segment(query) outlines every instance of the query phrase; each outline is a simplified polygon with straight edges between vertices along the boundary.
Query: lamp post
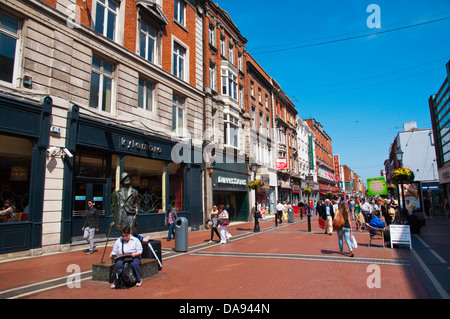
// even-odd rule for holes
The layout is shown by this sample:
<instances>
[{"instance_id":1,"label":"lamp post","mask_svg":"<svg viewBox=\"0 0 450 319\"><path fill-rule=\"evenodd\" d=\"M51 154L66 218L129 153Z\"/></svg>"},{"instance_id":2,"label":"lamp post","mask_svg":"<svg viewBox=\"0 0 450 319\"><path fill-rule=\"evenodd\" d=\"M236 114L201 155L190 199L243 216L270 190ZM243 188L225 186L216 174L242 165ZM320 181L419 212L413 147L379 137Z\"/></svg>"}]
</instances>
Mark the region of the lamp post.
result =
<instances>
[{"instance_id":1,"label":"lamp post","mask_svg":"<svg viewBox=\"0 0 450 319\"><path fill-rule=\"evenodd\" d=\"M255 205L254 218L255 222L254 227L254 232L260 232L260 228L259 223L260 214L257 210L257 187L254 188L255 194ZM255 163L252 163L251 166L251 170L254 174L254 180L256 180L256 175L258 170L259 164Z\"/></svg>"},{"instance_id":2,"label":"lamp post","mask_svg":"<svg viewBox=\"0 0 450 319\"><path fill-rule=\"evenodd\" d=\"M400 180L401 184L402 202L402 211L406 210L405 198L404 193L404 189L403 185L404 179L403 176ZM403 152L399 147L395 152L398 162L402 164L401 166L403 166L403 161L402 163L403 156Z\"/></svg>"}]
</instances>

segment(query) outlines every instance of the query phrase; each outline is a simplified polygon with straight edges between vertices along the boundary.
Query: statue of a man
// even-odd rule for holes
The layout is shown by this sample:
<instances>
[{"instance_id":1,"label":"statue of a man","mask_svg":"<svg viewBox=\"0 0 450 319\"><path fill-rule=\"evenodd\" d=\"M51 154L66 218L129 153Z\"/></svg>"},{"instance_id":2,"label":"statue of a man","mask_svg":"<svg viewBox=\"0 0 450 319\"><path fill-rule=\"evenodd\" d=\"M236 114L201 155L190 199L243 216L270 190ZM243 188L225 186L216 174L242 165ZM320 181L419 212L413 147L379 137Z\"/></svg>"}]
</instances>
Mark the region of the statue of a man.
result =
<instances>
[{"instance_id":1,"label":"statue of a man","mask_svg":"<svg viewBox=\"0 0 450 319\"><path fill-rule=\"evenodd\" d=\"M121 231L126 225L130 226L131 234L136 234L136 220L138 216L139 208L139 200L138 191L131 186L131 179L128 173L124 172L121 176L121 183L122 187L115 193L114 202L114 226L116 230Z\"/></svg>"}]
</instances>

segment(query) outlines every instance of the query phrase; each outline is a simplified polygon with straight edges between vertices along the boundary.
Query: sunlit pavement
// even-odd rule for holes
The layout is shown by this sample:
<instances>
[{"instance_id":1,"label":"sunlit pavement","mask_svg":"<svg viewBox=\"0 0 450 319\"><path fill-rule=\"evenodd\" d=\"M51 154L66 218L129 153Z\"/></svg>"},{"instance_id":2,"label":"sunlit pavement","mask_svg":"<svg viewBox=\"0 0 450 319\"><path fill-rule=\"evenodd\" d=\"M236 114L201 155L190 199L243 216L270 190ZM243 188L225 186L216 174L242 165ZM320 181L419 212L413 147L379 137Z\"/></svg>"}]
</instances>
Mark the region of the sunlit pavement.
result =
<instances>
[{"instance_id":1,"label":"sunlit pavement","mask_svg":"<svg viewBox=\"0 0 450 319\"><path fill-rule=\"evenodd\" d=\"M273 218L260 222L261 232L253 233L253 223L233 223L227 228L233 236L230 243L220 244L215 236L213 244L209 244L210 230L189 233L189 250L185 253L174 252L175 242L160 238L163 248L163 269L155 276L144 279L143 286L124 290L112 290L107 282L91 281L92 264L100 262L105 247L97 247L98 252L87 256L82 250L10 261L0 263L0 298L79 299L109 299L113 298L144 299L330 299L448 299L450 291L450 248L449 243L450 218L437 216L424 227L421 234L412 236L412 250L405 246L392 249L383 247L380 240L375 240L368 248L368 233L353 232L359 244L352 258L348 256L348 248L344 240L344 256L339 254L338 238L336 232L331 236L325 234L318 226L317 216L311 219L312 232L308 232L307 220L296 215L294 223L284 222L276 228ZM111 247L107 247L105 256L109 256Z\"/></svg>"}]
</instances>

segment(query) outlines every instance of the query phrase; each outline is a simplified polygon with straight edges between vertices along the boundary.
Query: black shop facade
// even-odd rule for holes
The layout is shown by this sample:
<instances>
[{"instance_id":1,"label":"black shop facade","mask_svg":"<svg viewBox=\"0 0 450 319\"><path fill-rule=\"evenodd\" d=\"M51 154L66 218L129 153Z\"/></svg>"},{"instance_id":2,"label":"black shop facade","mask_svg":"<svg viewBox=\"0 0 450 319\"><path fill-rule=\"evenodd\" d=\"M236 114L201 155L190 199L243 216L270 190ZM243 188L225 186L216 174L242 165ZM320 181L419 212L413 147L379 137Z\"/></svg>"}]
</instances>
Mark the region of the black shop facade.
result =
<instances>
[{"instance_id":1,"label":"black shop facade","mask_svg":"<svg viewBox=\"0 0 450 319\"><path fill-rule=\"evenodd\" d=\"M40 102L33 102L0 95L0 208L2 212L9 207L14 207L14 214L0 215L0 254L42 248L42 235L45 173L46 167L46 152L49 142L51 116L53 104L53 100L49 97L42 98Z\"/></svg>"},{"instance_id":2,"label":"black shop facade","mask_svg":"<svg viewBox=\"0 0 450 319\"><path fill-rule=\"evenodd\" d=\"M223 204L228 212L231 221L247 221L249 218L249 203L248 180L249 173L248 168L248 163L214 163L211 173L213 204L218 206Z\"/></svg>"},{"instance_id":3,"label":"black shop facade","mask_svg":"<svg viewBox=\"0 0 450 319\"><path fill-rule=\"evenodd\" d=\"M190 228L197 229L203 224L202 199L202 164L178 163L172 161L171 152L176 143L168 138L139 131L114 123L106 122L79 114L78 106L74 105L70 110L67 127L68 132L65 146L75 155L71 158L65 157L63 199L63 215L61 241L64 244L80 240L82 236L82 228L88 201L93 200L100 216L98 237L108 235L110 224L114 219L113 199L120 186L121 175L125 172L131 177L131 186L139 192L139 215L137 219L137 234L168 230L164 224L165 213L169 204L177 210L179 217L187 217ZM112 228L111 237L120 235Z\"/></svg>"}]
</instances>

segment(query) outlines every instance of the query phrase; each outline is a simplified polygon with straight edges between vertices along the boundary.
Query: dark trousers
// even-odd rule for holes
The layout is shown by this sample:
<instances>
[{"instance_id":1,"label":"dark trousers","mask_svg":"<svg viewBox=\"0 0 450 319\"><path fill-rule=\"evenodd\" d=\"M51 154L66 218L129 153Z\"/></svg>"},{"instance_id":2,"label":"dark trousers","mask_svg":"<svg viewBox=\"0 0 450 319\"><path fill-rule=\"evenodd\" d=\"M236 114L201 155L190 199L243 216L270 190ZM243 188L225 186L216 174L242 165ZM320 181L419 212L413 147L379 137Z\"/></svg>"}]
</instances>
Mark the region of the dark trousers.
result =
<instances>
[{"instance_id":1,"label":"dark trousers","mask_svg":"<svg viewBox=\"0 0 450 319\"><path fill-rule=\"evenodd\" d=\"M141 258L139 257L137 258L133 258L133 261L129 264L135 273L137 282L141 282ZM124 265L124 261L122 259L118 259L115 263L114 274L114 284L117 284L117 274L120 269L123 269Z\"/></svg>"},{"instance_id":2,"label":"dark trousers","mask_svg":"<svg viewBox=\"0 0 450 319\"><path fill-rule=\"evenodd\" d=\"M217 227L211 227L211 240L210 238L211 242L213 240L214 232L216 233L219 238L219 240L221 239L220 235L217 229Z\"/></svg>"},{"instance_id":3,"label":"dark trousers","mask_svg":"<svg viewBox=\"0 0 450 319\"><path fill-rule=\"evenodd\" d=\"M281 225L282 221L282 216L283 212L281 211L277 211L275 217L275 226L278 226L278 221Z\"/></svg>"}]
</instances>

